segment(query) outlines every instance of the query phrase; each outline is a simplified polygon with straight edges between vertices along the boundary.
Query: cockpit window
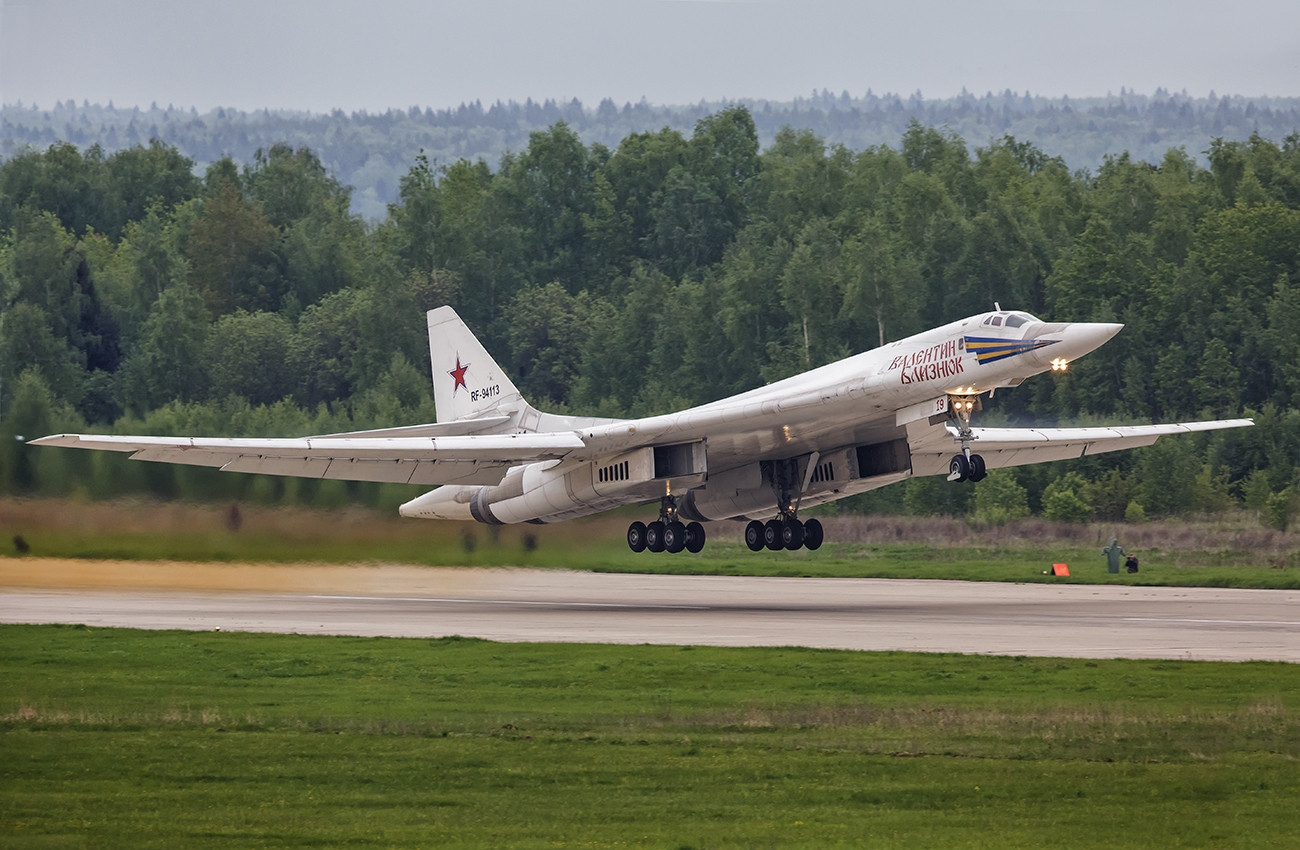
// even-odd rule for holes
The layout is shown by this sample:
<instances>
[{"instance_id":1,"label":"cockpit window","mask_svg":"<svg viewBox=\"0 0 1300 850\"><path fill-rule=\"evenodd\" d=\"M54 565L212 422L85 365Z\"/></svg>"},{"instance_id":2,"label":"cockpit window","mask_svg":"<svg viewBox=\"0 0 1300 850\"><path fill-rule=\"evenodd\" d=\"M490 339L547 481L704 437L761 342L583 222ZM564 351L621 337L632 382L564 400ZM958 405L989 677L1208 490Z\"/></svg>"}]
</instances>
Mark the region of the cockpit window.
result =
<instances>
[{"instance_id":1,"label":"cockpit window","mask_svg":"<svg viewBox=\"0 0 1300 850\"><path fill-rule=\"evenodd\" d=\"M988 325L1001 326L1005 322L1006 327L1018 328L1023 326L1028 323L1042 322L1031 314L1019 312L1008 314L997 314L986 317L981 324Z\"/></svg>"}]
</instances>

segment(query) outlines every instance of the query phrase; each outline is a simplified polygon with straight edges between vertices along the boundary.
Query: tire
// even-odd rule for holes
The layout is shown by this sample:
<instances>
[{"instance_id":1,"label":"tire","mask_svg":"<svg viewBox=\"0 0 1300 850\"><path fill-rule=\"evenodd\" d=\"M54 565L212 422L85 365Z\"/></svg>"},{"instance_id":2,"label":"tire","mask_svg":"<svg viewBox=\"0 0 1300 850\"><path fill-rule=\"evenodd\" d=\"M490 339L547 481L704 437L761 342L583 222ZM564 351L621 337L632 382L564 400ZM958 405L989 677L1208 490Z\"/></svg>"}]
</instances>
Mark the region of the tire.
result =
<instances>
[{"instance_id":1,"label":"tire","mask_svg":"<svg viewBox=\"0 0 1300 850\"><path fill-rule=\"evenodd\" d=\"M629 548L634 552L641 552L645 550L647 546L646 533L647 535L647 528L645 524L637 520L629 525L627 533L627 540Z\"/></svg>"},{"instance_id":2,"label":"tire","mask_svg":"<svg viewBox=\"0 0 1300 850\"><path fill-rule=\"evenodd\" d=\"M646 548L652 552L663 552L665 548L664 540L665 526L661 521L655 521L647 525L646 536Z\"/></svg>"},{"instance_id":3,"label":"tire","mask_svg":"<svg viewBox=\"0 0 1300 850\"><path fill-rule=\"evenodd\" d=\"M686 527L686 549L693 554L698 554L704 547L706 536L704 527L699 522L691 522Z\"/></svg>"},{"instance_id":4,"label":"tire","mask_svg":"<svg viewBox=\"0 0 1300 850\"><path fill-rule=\"evenodd\" d=\"M784 544L782 538L782 520L774 519L767 522L764 526L764 543L767 549L774 551L778 551L784 548Z\"/></svg>"},{"instance_id":5,"label":"tire","mask_svg":"<svg viewBox=\"0 0 1300 850\"><path fill-rule=\"evenodd\" d=\"M783 523L781 532L782 542L786 550L794 551L804 546L805 534L804 524L796 520L788 520Z\"/></svg>"},{"instance_id":6,"label":"tire","mask_svg":"<svg viewBox=\"0 0 1300 850\"><path fill-rule=\"evenodd\" d=\"M685 525L678 521L673 521L664 526L663 538L664 550L670 553L679 553L685 548L687 540L687 534Z\"/></svg>"},{"instance_id":7,"label":"tire","mask_svg":"<svg viewBox=\"0 0 1300 850\"><path fill-rule=\"evenodd\" d=\"M821 547L824 537L824 532L823 527L819 520L812 518L805 522L804 527L805 538L804 539L804 547L809 550L815 550Z\"/></svg>"},{"instance_id":8,"label":"tire","mask_svg":"<svg viewBox=\"0 0 1300 850\"><path fill-rule=\"evenodd\" d=\"M954 481L961 482L968 480L970 475L971 468L969 463L964 455L954 455L950 462L949 471L950 478L955 475Z\"/></svg>"},{"instance_id":9,"label":"tire","mask_svg":"<svg viewBox=\"0 0 1300 850\"><path fill-rule=\"evenodd\" d=\"M987 471L985 462L981 455L974 454L969 458L970 471L967 479L973 482L978 482L984 480L987 476Z\"/></svg>"},{"instance_id":10,"label":"tire","mask_svg":"<svg viewBox=\"0 0 1300 850\"><path fill-rule=\"evenodd\" d=\"M764 548L764 525L761 521L753 520L747 524L745 532L745 541L747 546L750 550L755 552L760 551Z\"/></svg>"}]
</instances>

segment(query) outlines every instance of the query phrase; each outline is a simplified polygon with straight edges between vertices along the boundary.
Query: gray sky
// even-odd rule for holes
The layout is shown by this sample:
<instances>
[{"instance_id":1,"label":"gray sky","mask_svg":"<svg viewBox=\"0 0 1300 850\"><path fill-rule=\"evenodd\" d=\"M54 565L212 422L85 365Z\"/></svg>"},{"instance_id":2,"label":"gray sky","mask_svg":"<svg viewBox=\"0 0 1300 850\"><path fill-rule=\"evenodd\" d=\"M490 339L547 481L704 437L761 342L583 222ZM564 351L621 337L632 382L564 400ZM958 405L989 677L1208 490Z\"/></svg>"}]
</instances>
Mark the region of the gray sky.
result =
<instances>
[{"instance_id":1,"label":"gray sky","mask_svg":"<svg viewBox=\"0 0 1300 850\"><path fill-rule=\"evenodd\" d=\"M669 104L744 97L786 100L818 90L911 94L919 89L926 98L1009 89L1050 96L1104 95L1125 86L1147 94L1159 87L1196 94L1300 95L1300 1L1284 0L1149 2L1145 0L983 0L979 2L840 0L398 0L0 0L0 103L47 106L69 98L116 105L308 109L313 111L455 106L460 102L578 97L593 107L603 98Z\"/></svg>"}]
</instances>

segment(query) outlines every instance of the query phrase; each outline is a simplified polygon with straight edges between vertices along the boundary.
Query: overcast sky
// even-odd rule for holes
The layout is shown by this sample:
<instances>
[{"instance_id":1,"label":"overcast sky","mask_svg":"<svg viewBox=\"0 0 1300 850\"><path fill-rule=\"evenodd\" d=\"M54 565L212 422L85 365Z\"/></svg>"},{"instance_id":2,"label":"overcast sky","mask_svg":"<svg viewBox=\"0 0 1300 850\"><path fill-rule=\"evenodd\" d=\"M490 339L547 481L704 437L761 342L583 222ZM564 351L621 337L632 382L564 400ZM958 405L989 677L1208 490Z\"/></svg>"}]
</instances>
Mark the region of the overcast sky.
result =
<instances>
[{"instance_id":1,"label":"overcast sky","mask_svg":"<svg viewBox=\"0 0 1300 850\"><path fill-rule=\"evenodd\" d=\"M671 104L744 97L786 100L818 90L911 94L919 89L928 98L1010 89L1049 96L1103 95L1126 87L1149 94L1159 87L1193 94L1300 95L1300 0L1183 0L1177 3L1142 0L983 0L976 2L837 0L187 0L0 0L0 103L48 106L68 98L115 105L308 109L314 111L456 106L461 102L579 97L589 107L603 99Z\"/></svg>"}]
</instances>

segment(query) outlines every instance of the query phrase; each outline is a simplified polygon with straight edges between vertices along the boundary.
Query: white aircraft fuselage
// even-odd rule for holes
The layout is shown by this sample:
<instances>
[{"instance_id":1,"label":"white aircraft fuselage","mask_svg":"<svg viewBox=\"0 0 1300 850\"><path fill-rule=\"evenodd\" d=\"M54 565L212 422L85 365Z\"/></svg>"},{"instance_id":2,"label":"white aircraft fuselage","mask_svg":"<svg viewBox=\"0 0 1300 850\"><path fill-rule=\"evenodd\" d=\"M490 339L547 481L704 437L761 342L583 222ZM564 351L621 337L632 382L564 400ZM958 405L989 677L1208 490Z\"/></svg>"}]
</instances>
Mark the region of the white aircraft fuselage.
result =
<instances>
[{"instance_id":1,"label":"white aircraft fuselage","mask_svg":"<svg viewBox=\"0 0 1300 850\"><path fill-rule=\"evenodd\" d=\"M584 442L600 446L600 456L585 458L582 451L563 461L544 461L515 468L495 487L447 485L401 506L403 516L510 523L565 520L606 510L628 502L675 494L683 500L682 516L692 519L729 519L774 512L776 502L762 475L762 463L803 457L845 455L842 474L812 482L803 496L803 506L827 502L909 477L911 468L888 469L875 475L848 477L852 466L846 453L865 445L888 445L906 437L908 423L948 414L952 396L976 396L1065 364L1097 348L1123 328L1118 324L1048 324L1033 319L1008 328L1004 321L1020 314L998 311L957 321L741 394L678 412L634 420L619 420L580 429ZM651 446L686 445L699 444L704 460L675 475L654 476ZM622 478L601 481L598 470L627 459L637 467Z\"/></svg>"}]
</instances>

